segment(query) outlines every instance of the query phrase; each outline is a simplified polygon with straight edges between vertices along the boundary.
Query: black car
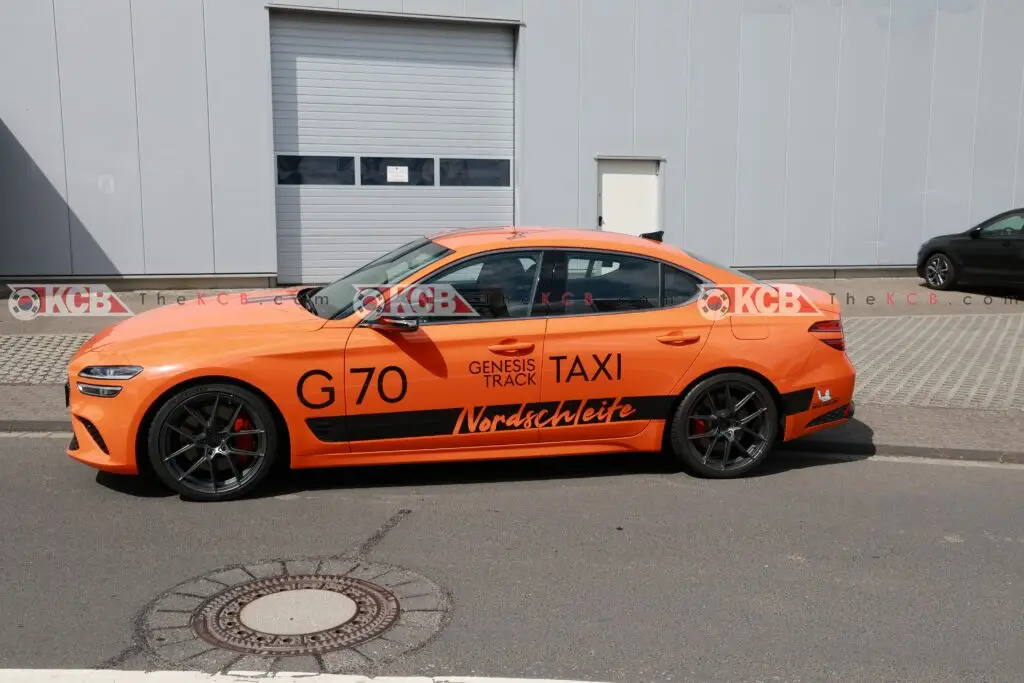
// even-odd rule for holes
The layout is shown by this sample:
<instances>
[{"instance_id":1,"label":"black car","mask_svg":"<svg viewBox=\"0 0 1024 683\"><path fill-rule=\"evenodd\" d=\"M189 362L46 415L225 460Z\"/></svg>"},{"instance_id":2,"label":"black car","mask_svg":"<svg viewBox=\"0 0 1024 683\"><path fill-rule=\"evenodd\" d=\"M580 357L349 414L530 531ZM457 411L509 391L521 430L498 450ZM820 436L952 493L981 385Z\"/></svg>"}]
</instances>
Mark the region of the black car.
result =
<instances>
[{"instance_id":1,"label":"black car","mask_svg":"<svg viewBox=\"0 0 1024 683\"><path fill-rule=\"evenodd\" d=\"M962 233L936 236L925 242L920 248L917 259L917 274L924 279L928 287L946 291L957 285L969 284L978 285L1013 286L1024 284L1024 208L1007 211L992 217Z\"/></svg>"}]
</instances>

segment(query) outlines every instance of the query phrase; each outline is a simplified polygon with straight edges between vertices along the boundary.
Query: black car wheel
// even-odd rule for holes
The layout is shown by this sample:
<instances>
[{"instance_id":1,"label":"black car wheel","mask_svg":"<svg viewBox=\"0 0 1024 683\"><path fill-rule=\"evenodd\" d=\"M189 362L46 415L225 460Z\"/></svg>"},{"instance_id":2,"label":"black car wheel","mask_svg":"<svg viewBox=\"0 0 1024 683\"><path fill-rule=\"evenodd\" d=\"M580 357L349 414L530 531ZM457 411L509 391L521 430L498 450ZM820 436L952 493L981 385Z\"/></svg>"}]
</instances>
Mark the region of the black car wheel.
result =
<instances>
[{"instance_id":1,"label":"black car wheel","mask_svg":"<svg viewBox=\"0 0 1024 683\"><path fill-rule=\"evenodd\" d=\"M939 252L929 256L925 266L925 281L929 288L940 290L949 290L955 283L955 266L946 254Z\"/></svg>"},{"instance_id":2,"label":"black car wheel","mask_svg":"<svg viewBox=\"0 0 1024 683\"><path fill-rule=\"evenodd\" d=\"M706 378L688 392L677 409L671 424L670 440L672 453L685 469L695 475L711 478L732 478L744 475L756 468L772 451L776 443L778 431L778 413L774 399L762 382L743 374L727 373Z\"/></svg>"},{"instance_id":3,"label":"black car wheel","mask_svg":"<svg viewBox=\"0 0 1024 683\"><path fill-rule=\"evenodd\" d=\"M222 501L240 498L253 492L274 466L279 446L278 430L274 418L265 401L248 390L228 384L208 384L185 389L170 398L155 415L148 434L148 457L154 472L162 482L186 499L200 501Z\"/></svg>"}]
</instances>

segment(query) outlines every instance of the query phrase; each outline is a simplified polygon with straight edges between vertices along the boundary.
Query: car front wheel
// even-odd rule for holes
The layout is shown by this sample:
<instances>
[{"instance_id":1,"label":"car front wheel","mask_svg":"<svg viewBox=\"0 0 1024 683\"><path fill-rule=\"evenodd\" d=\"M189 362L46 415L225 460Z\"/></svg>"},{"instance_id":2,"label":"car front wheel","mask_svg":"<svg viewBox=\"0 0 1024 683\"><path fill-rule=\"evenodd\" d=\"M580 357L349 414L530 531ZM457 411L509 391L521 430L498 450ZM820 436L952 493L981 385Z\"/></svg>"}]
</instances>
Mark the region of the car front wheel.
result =
<instances>
[{"instance_id":1,"label":"car front wheel","mask_svg":"<svg viewBox=\"0 0 1024 683\"><path fill-rule=\"evenodd\" d=\"M762 382L741 373L727 373L712 376L700 382L687 393L678 407L671 423L670 441L672 454L686 470L695 475L710 478L733 478L742 476L754 470L773 451L778 431L778 414L774 399Z\"/></svg>"},{"instance_id":2,"label":"car front wheel","mask_svg":"<svg viewBox=\"0 0 1024 683\"><path fill-rule=\"evenodd\" d=\"M274 418L265 401L252 392L238 386L218 383L189 387L172 396L155 415L148 434L148 457L153 470L159 479L183 498L198 501L223 501L244 497L254 492L273 467L279 446L278 430Z\"/></svg>"},{"instance_id":3,"label":"car front wheel","mask_svg":"<svg viewBox=\"0 0 1024 683\"><path fill-rule=\"evenodd\" d=\"M946 254L940 252L932 255L928 258L925 268L925 280L929 288L940 290L949 290L955 283L955 266Z\"/></svg>"}]
</instances>

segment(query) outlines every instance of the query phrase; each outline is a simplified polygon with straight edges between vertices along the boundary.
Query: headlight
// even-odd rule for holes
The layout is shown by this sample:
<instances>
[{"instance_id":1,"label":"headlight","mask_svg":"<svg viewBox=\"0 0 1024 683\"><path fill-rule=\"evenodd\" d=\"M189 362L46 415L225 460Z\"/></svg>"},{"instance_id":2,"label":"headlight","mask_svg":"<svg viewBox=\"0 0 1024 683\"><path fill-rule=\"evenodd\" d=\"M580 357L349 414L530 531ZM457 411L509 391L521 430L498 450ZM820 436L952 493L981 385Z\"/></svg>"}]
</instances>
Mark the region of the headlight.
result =
<instances>
[{"instance_id":1,"label":"headlight","mask_svg":"<svg viewBox=\"0 0 1024 683\"><path fill-rule=\"evenodd\" d=\"M91 379L114 380L125 380L133 378L141 372L144 368L136 366L127 366L120 365L116 366L88 366L78 373L80 377Z\"/></svg>"},{"instance_id":2,"label":"headlight","mask_svg":"<svg viewBox=\"0 0 1024 683\"><path fill-rule=\"evenodd\" d=\"M112 398L117 396L122 390L121 386L87 384L78 382L77 387L82 394L104 398Z\"/></svg>"}]
</instances>

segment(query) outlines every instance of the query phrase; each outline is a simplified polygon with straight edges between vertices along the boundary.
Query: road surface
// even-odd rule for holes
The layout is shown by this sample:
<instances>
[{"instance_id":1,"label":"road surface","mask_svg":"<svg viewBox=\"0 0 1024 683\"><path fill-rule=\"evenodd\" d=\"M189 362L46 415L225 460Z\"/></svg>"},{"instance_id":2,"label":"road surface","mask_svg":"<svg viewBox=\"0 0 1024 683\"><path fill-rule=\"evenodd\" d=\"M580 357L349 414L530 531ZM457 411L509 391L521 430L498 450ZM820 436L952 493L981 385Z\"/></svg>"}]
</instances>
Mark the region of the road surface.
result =
<instances>
[{"instance_id":1,"label":"road surface","mask_svg":"<svg viewBox=\"0 0 1024 683\"><path fill-rule=\"evenodd\" d=\"M228 567L268 562L342 557L405 568L441 588L439 631L415 648L385 663L369 658L344 673L405 676L493 676L633 682L646 681L1024 681L1024 466L876 459L840 462L793 454L777 458L762 475L739 481L701 481L667 470L653 455L292 473L262 499L215 505L190 504L163 493L97 474L63 455L63 440L51 437L0 437L3 590L0 594L0 668L173 668L163 655L154 659L146 613L177 584ZM316 662L299 656L278 668L303 670ZM191 668L206 667L205 654Z\"/></svg>"}]
</instances>

